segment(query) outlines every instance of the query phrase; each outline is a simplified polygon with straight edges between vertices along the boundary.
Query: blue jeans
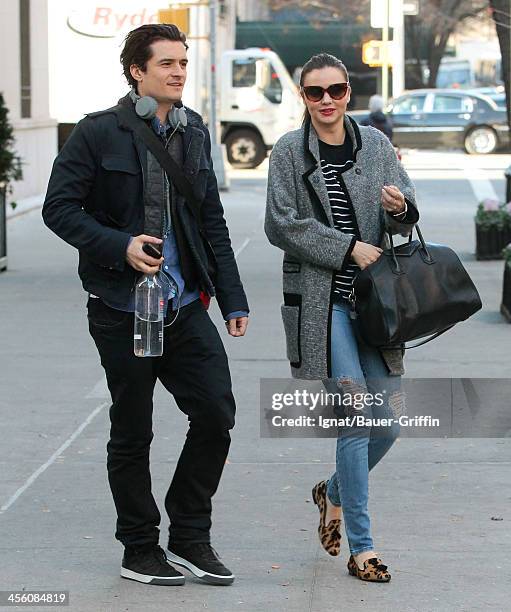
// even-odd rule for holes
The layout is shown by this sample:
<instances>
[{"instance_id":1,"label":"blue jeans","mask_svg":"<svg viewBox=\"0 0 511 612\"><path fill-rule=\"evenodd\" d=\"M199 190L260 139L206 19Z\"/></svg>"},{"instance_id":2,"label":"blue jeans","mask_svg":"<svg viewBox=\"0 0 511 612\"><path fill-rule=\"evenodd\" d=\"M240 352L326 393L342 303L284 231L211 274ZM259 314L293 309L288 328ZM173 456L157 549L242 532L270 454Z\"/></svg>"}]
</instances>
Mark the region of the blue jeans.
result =
<instances>
[{"instance_id":1,"label":"blue jeans","mask_svg":"<svg viewBox=\"0 0 511 612\"><path fill-rule=\"evenodd\" d=\"M376 465L389 449L399 434L399 425L394 423L388 426L366 426L355 428L341 427L337 441L336 460L336 471L328 482L327 493L330 501L336 506L342 506L346 533L351 553L356 554L373 548L368 507L368 495L369 471ZM334 304L332 312L331 331L331 354L332 376L343 389L343 399L345 389L352 394L356 391L373 394L382 393L381 405L363 408L363 416L373 419L392 418L398 412L402 401L400 376L389 376L387 368L378 350L368 346L356 333L357 322L352 320L349 315L350 308L347 302L342 304Z\"/></svg>"}]
</instances>

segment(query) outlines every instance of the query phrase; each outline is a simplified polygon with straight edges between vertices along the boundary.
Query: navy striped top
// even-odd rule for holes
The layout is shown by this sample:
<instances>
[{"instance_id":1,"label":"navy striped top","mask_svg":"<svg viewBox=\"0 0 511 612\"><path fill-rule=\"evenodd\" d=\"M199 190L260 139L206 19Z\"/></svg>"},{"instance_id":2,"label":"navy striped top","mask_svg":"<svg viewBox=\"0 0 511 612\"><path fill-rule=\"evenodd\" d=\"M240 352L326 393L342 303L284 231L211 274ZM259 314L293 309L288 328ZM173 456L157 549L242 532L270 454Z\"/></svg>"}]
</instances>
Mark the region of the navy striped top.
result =
<instances>
[{"instance_id":1,"label":"navy striped top","mask_svg":"<svg viewBox=\"0 0 511 612\"><path fill-rule=\"evenodd\" d=\"M356 221L349 197L343 186L343 182L340 175L353 166L353 145L349 135L346 131L344 144L340 145L331 145L319 140L319 147L322 171L327 189L335 228L351 236L357 236ZM343 270L335 273L334 280L333 297L334 301L348 300L355 276L359 270L358 265L351 259Z\"/></svg>"}]
</instances>

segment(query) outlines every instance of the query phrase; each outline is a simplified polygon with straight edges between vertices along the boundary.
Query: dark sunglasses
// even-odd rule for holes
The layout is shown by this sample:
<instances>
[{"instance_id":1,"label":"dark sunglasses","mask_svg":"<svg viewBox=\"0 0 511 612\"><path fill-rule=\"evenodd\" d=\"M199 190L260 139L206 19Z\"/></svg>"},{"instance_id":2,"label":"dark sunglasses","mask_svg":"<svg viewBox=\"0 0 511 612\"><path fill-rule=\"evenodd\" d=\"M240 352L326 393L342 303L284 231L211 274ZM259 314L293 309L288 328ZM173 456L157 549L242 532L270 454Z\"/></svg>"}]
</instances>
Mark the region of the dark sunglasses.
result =
<instances>
[{"instance_id":1,"label":"dark sunglasses","mask_svg":"<svg viewBox=\"0 0 511 612\"><path fill-rule=\"evenodd\" d=\"M314 102L320 102L323 98L326 91L333 100L340 100L345 96L348 90L349 82L344 82L331 85L325 89L319 86L308 86L302 87L303 92L308 100Z\"/></svg>"}]
</instances>

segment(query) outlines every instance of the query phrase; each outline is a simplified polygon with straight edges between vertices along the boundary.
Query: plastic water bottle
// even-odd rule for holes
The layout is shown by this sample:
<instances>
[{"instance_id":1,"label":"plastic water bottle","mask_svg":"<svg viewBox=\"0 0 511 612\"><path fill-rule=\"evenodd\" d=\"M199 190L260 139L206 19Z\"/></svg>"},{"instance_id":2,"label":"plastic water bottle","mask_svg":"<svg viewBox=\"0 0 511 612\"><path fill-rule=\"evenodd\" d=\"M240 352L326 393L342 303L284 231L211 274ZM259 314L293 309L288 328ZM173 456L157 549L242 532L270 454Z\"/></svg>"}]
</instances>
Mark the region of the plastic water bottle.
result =
<instances>
[{"instance_id":1,"label":"plastic water bottle","mask_svg":"<svg viewBox=\"0 0 511 612\"><path fill-rule=\"evenodd\" d=\"M136 284L135 297L134 338L134 352L137 357L157 357L163 355L163 331L164 319L163 315L164 303L163 290L157 275L144 275L140 281Z\"/></svg>"}]
</instances>

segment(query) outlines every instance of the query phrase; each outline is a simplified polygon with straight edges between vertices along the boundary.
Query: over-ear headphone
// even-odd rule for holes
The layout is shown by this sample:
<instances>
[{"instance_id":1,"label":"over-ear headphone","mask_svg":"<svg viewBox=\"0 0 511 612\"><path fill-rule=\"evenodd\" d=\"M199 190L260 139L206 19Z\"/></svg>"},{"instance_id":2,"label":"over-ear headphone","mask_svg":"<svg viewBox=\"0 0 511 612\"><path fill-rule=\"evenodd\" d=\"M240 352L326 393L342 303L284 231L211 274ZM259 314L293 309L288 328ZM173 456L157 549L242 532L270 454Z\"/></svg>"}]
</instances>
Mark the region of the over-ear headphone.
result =
<instances>
[{"instance_id":1,"label":"over-ear headphone","mask_svg":"<svg viewBox=\"0 0 511 612\"><path fill-rule=\"evenodd\" d=\"M156 116L158 105L157 101L152 96L139 96L133 88L129 94L131 99L135 104L135 111L138 116L145 120L150 120ZM184 131L187 125L187 117L186 112L181 102L175 102L168 114L168 120L171 127L174 130Z\"/></svg>"}]
</instances>

